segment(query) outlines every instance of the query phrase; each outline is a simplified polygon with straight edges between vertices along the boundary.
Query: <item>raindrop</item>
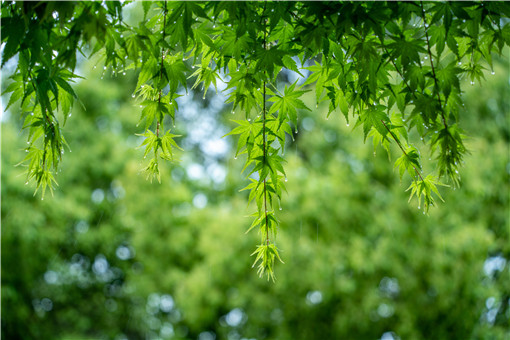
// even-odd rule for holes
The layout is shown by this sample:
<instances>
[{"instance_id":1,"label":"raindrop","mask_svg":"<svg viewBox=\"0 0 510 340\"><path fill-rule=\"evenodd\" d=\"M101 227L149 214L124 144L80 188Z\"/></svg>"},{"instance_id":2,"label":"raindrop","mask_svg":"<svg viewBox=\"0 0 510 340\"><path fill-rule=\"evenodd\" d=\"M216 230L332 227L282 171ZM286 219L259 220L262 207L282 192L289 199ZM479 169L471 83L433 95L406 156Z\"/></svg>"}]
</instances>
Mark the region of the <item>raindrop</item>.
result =
<instances>
[{"instance_id":1,"label":"raindrop","mask_svg":"<svg viewBox=\"0 0 510 340\"><path fill-rule=\"evenodd\" d=\"M493 75L495 75L495 72L493 71L490 73Z\"/></svg>"},{"instance_id":2,"label":"raindrop","mask_svg":"<svg viewBox=\"0 0 510 340\"><path fill-rule=\"evenodd\" d=\"M72 117L70 116L73 114L69 113L68 117Z\"/></svg>"},{"instance_id":3,"label":"raindrop","mask_svg":"<svg viewBox=\"0 0 510 340\"><path fill-rule=\"evenodd\" d=\"M282 209L281 205L279 208L280 212Z\"/></svg>"},{"instance_id":4,"label":"raindrop","mask_svg":"<svg viewBox=\"0 0 510 340\"><path fill-rule=\"evenodd\" d=\"M284 180L286 182L288 182L288 180L286 176Z\"/></svg>"},{"instance_id":5,"label":"raindrop","mask_svg":"<svg viewBox=\"0 0 510 340\"><path fill-rule=\"evenodd\" d=\"M233 109L231 113L234 114L235 113Z\"/></svg>"},{"instance_id":6,"label":"raindrop","mask_svg":"<svg viewBox=\"0 0 510 340\"><path fill-rule=\"evenodd\" d=\"M429 58L426 56L423 58L426 60Z\"/></svg>"},{"instance_id":7,"label":"raindrop","mask_svg":"<svg viewBox=\"0 0 510 340\"><path fill-rule=\"evenodd\" d=\"M29 140L28 142L27 140L27 144L30 144Z\"/></svg>"},{"instance_id":8,"label":"raindrop","mask_svg":"<svg viewBox=\"0 0 510 340\"><path fill-rule=\"evenodd\" d=\"M135 94L132 94L132 98L135 98Z\"/></svg>"},{"instance_id":9,"label":"raindrop","mask_svg":"<svg viewBox=\"0 0 510 340\"><path fill-rule=\"evenodd\" d=\"M31 116L34 116L34 113L32 111Z\"/></svg>"},{"instance_id":10,"label":"raindrop","mask_svg":"<svg viewBox=\"0 0 510 340\"><path fill-rule=\"evenodd\" d=\"M421 209L420 205L419 207L418 205L418 209Z\"/></svg>"},{"instance_id":11,"label":"raindrop","mask_svg":"<svg viewBox=\"0 0 510 340\"><path fill-rule=\"evenodd\" d=\"M246 120L251 121L251 119L249 118Z\"/></svg>"},{"instance_id":12,"label":"raindrop","mask_svg":"<svg viewBox=\"0 0 510 340\"><path fill-rule=\"evenodd\" d=\"M351 125L348 123L346 123L346 126L349 127Z\"/></svg>"},{"instance_id":13,"label":"raindrop","mask_svg":"<svg viewBox=\"0 0 510 340\"><path fill-rule=\"evenodd\" d=\"M103 69L106 70L107 67L105 65Z\"/></svg>"},{"instance_id":14,"label":"raindrop","mask_svg":"<svg viewBox=\"0 0 510 340\"><path fill-rule=\"evenodd\" d=\"M462 65L462 61L461 63L459 60L458 65Z\"/></svg>"},{"instance_id":15,"label":"raindrop","mask_svg":"<svg viewBox=\"0 0 510 340\"><path fill-rule=\"evenodd\" d=\"M126 72L123 72L123 75L126 75Z\"/></svg>"},{"instance_id":16,"label":"raindrop","mask_svg":"<svg viewBox=\"0 0 510 340\"><path fill-rule=\"evenodd\" d=\"M93 69L96 69L96 66L94 66Z\"/></svg>"},{"instance_id":17,"label":"raindrop","mask_svg":"<svg viewBox=\"0 0 510 340\"><path fill-rule=\"evenodd\" d=\"M140 109L141 108L144 106L140 105Z\"/></svg>"},{"instance_id":18,"label":"raindrop","mask_svg":"<svg viewBox=\"0 0 510 340\"><path fill-rule=\"evenodd\" d=\"M234 159L237 160L237 156L235 156Z\"/></svg>"},{"instance_id":19,"label":"raindrop","mask_svg":"<svg viewBox=\"0 0 510 340\"><path fill-rule=\"evenodd\" d=\"M191 66L193 70L195 67L194 65Z\"/></svg>"},{"instance_id":20,"label":"raindrop","mask_svg":"<svg viewBox=\"0 0 510 340\"><path fill-rule=\"evenodd\" d=\"M476 83L473 81L471 81L470 84L473 85Z\"/></svg>"}]
</instances>

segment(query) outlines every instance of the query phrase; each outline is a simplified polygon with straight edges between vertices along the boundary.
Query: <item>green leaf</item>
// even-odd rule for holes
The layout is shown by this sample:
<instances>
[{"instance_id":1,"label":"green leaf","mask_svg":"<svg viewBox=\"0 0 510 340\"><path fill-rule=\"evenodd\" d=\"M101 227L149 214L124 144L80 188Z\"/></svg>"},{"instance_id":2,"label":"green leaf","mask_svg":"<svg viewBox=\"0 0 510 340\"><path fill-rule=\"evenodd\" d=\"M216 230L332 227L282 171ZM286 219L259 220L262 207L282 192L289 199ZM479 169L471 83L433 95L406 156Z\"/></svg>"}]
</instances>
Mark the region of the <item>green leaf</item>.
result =
<instances>
[{"instance_id":1,"label":"green leaf","mask_svg":"<svg viewBox=\"0 0 510 340\"><path fill-rule=\"evenodd\" d=\"M138 126L145 118L145 130L147 130L152 124L156 118L156 115L158 111L159 107L159 106L158 102L154 101L145 101L141 103L144 107L141 114L140 119L137 125Z\"/></svg>"},{"instance_id":2,"label":"green leaf","mask_svg":"<svg viewBox=\"0 0 510 340\"><path fill-rule=\"evenodd\" d=\"M377 130L381 135L385 137L387 135L388 131L386 124L389 124L389 118L385 112L385 106L381 105L375 105L371 106L360 114L360 120L363 125L364 136L365 142L368 135L369 131L373 128Z\"/></svg>"},{"instance_id":3,"label":"green leaf","mask_svg":"<svg viewBox=\"0 0 510 340\"><path fill-rule=\"evenodd\" d=\"M25 36L25 30L24 19L21 17L16 15L12 17L6 17L2 16L2 22L1 26L2 36L2 42L6 42L3 50L1 66L3 67L7 61L11 59L18 51L19 47Z\"/></svg>"},{"instance_id":4,"label":"green leaf","mask_svg":"<svg viewBox=\"0 0 510 340\"><path fill-rule=\"evenodd\" d=\"M274 102L269 111L269 114L279 112L280 116L286 117L297 127L297 109L303 109L311 111L304 103L299 97L308 91L298 90L295 89L297 81L290 86L285 86L284 95L277 95L269 98L268 101Z\"/></svg>"},{"instance_id":5,"label":"green leaf","mask_svg":"<svg viewBox=\"0 0 510 340\"><path fill-rule=\"evenodd\" d=\"M401 156L395 161L395 165L394 167L399 169L400 180L402 180L403 174L406 172L413 178L419 175L421 168L420 159L419 154L416 148L409 146Z\"/></svg>"},{"instance_id":6,"label":"green leaf","mask_svg":"<svg viewBox=\"0 0 510 340\"><path fill-rule=\"evenodd\" d=\"M436 186L446 186L438 181L437 178L429 174L425 179L418 179L414 181L406 191L412 190L411 191L409 202L415 195L418 200L418 208L421 208L421 204L423 199L424 208L424 212L428 212L430 207L434 205L435 203L434 197L432 195L433 192L442 201L444 201L441 196Z\"/></svg>"}]
</instances>

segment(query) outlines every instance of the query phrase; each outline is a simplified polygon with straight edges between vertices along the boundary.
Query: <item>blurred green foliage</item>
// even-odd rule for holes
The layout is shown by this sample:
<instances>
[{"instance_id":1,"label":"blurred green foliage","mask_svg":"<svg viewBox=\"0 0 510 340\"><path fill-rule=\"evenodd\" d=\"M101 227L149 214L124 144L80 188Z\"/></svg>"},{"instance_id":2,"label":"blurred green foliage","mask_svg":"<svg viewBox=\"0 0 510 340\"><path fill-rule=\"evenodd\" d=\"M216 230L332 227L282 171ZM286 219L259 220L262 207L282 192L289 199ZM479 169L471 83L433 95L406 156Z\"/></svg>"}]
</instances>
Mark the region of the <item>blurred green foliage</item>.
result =
<instances>
[{"instance_id":1,"label":"blurred green foliage","mask_svg":"<svg viewBox=\"0 0 510 340\"><path fill-rule=\"evenodd\" d=\"M132 147L139 144L134 129L140 113L130 97L137 78L134 74L99 80L100 74L89 66L87 79L75 87L87 111L77 107L65 127L72 152L66 154L59 176L60 190L42 200L33 194L33 188L25 185L22 167L15 167L26 139L20 135L20 123L12 118L2 120L2 245L2 338L7 339L458 339L504 339L509 337L509 186L509 60L498 60L486 83L469 88L464 95L463 128L470 133L461 189L441 192L447 201L426 215L407 204L405 189L410 183L400 183L384 150L362 142L361 129L351 131L339 113L326 120L327 106L310 112L299 112L299 132L287 149L287 195L280 214L282 232L276 239L287 264L277 266L278 276L275 284L260 280L250 268L252 259L248 257L257 235L244 233L251 220L247 215L247 194L237 192L244 184L239 175L243 162L225 154L214 161L227 172L225 179L215 181L207 170L200 178L189 169L207 166L210 161L191 140L192 131L182 127L183 145L188 151L180 164L165 167L162 184L149 183L139 171L143 152ZM212 116L215 122L232 128L231 114L213 112L214 95L210 93L194 114ZM191 126L193 117L180 117ZM234 140L226 138L232 154ZM203 95L190 93L194 100ZM313 94L307 105L313 106Z\"/></svg>"}]
</instances>

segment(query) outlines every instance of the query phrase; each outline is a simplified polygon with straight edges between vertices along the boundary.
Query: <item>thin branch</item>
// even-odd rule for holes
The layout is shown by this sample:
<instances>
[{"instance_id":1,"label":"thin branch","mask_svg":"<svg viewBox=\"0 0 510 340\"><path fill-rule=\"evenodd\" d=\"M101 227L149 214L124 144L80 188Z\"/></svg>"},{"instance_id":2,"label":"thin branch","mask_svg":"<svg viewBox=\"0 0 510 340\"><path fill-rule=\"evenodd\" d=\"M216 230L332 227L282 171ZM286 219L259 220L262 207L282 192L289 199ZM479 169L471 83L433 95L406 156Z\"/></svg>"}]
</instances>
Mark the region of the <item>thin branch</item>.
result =
<instances>
[{"instance_id":1,"label":"thin branch","mask_svg":"<svg viewBox=\"0 0 510 340\"><path fill-rule=\"evenodd\" d=\"M389 57L390 62L391 62L395 69L402 79L406 87L411 95L414 96L415 100L417 98L415 92L416 91L413 91L405 78L403 74L397 66L394 60L392 59L390 54L383 42L381 41L382 46L385 52Z\"/></svg>"},{"instance_id":2,"label":"thin branch","mask_svg":"<svg viewBox=\"0 0 510 340\"><path fill-rule=\"evenodd\" d=\"M440 108L440 111L442 119L445 129L447 129L448 128L444 114L443 109L443 105L440 96L439 91L439 87L436 74L431 51L427 25L425 16L425 12L422 1L420 1L420 5L422 10L421 12L423 21L425 28L425 34L430 62L432 73L435 85L435 90Z\"/></svg>"},{"instance_id":3,"label":"thin branch","mask_svg":"<svg viewBox=\"0 0 510 340\"><path fill-rule=\"evenodd\" d=\"M165 37L166 25L167 5L167 0L165 0L164 5L164 10L163 31L163 36L162 38L164 42ZM161 57L160 73L159 82L161 83L163 71L164 63L164 56L165 54L163 49L162 48ZM157 121L156 135L159 139L160 122L159 118ZM163 91L162 87L159 92L158 100L158 104L162 103L161 102L162 94L162 89Z\"/></svg>"},{"instance_id":4,"label":"thin branch","mask_svg":"<svg viewBox=\"0 0 510 340\"><path fill-rule=\"evenodd\" d=\"M267 158L266 135L266 80L264 77L263 88L263 108L262 112L263 118L262 116L263 122L263 166L265 167L267 163ZM269 245L270 242L269 237L269 226L267 204L267 195L266 182L266 178L264 178L263 186L264 194L264 212L265 216L266 236L266 245ZM267 36L266 27L267 22L268 21L264 20L264 31L263 46L265 50L267 48L266 44L266 40ZM264 11L265 13L266 3L264 3ZM265 70L264 73L267 77L267 73Z\"/></svg>"},{"instance_id":5,"label":"thin branch","mask_svg":"<svg viewBox=\"0 0 510 340\"><path fill-rule=\"evenodd\" d=\"M383 120L381 120L382 124L385 126L386 130L390 133L392 137L395 141L405 156L409 158L409 157L402 145L398 139L395 135L389 128ZM413 168L420 179L423 181L423 178L420 173L413 164Z\"/></svg>"}]
</instances>

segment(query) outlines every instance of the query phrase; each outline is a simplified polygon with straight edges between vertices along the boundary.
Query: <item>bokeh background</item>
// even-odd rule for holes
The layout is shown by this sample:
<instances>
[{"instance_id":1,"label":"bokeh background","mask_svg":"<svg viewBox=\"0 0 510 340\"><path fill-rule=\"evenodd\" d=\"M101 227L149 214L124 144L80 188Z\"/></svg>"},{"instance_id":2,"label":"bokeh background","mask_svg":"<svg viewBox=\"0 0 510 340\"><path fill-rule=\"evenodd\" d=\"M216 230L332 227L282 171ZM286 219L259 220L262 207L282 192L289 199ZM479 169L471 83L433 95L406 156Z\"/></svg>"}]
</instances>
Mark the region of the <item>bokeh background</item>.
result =
<instances>
[{"instance_id":1,"label":"bokeh background","mask_svg":"<svg viewBox=\"0 0 510 340\"><path fill-rule=\"evenodd\" d=\"M510 339L510 241L509 234L510 124L510 66L507 54L494 59L494 75L488 69L485 83L472 85L465 79L460 124L469 137L466 143L470 151L462 171L463 183L461 189L442 188L444 201L425 215L413 200L408 204L408 180L400 181L384 149L374 147L336 111L326 120L327 105L300 114L298 133L288 138L287 161L288 187L279 214L281 229L276 240L285 264L277 264L275 284L257 277L250 255L259 239L255 233L245 234L254 206L247 206L247 192L238 192L249 182L242 173L243 158L234 159L235 137L223 137L234 125L231 119L243 119L244 113L231 114L231 107L223 104L225 97L210 90L204 100L201 93L182 90L175 128L181 136L178 143L186 150L178 154L179 162L164 165L161 184L148 182L140 171L145 165L137 124L140 113L139 105L132 96L138 75L133 71L104 70L98 59L80 62L79 73L87 78L74 85L83 106L77 104L64 130L72 152L67 150L54 196L34 194L34 183L25 184L24 166L15 166L23 159L26 138L16 109L2 113L1 232L1 331L3 339L342 339ZM16 66L12 63L2 71L2 89L8 84L6 74ZM425 162L430 156L430 151L422 144L421 154ZM293 74L282 74L282 81L293 78ZM314 108L312 92L307 104ZM396 148L391 157L399 156Z\"/></svg>"}]
</instances>

